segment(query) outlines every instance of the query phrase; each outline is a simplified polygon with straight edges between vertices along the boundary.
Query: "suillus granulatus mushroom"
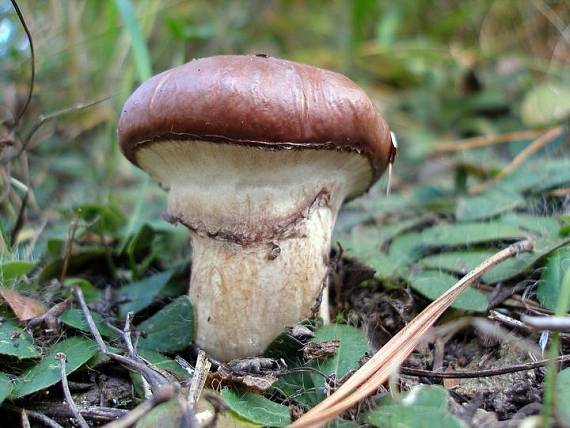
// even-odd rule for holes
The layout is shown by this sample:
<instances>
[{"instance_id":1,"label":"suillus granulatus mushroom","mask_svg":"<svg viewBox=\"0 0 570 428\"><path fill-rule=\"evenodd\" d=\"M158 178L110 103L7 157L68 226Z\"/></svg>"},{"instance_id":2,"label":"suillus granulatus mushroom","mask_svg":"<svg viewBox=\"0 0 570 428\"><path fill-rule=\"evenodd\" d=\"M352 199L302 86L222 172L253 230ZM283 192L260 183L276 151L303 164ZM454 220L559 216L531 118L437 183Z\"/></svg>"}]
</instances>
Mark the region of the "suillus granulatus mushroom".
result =
<instances>
[{"instance_id":1,"label":"suillus granulatus mushroom","mask_svg":"<svg viewBox=\"0 0 570 428\"><path fill-rule=\"evenodd\" d=\"M168 217L190 229L192 248L192 269L189 294L195 306L196 322L195 343L221 361L258 355L286 326L295 324L309 315L327 272L332 232L341 204L363 193L381 176L394 154L389 129L364 91L344 75L311 66L260 55L244 56L220 56L198 59L159 74L142 84L128 99L121 114L118 131L121 149L127 158L168 189Z\"/></svg>"}]
</instances>

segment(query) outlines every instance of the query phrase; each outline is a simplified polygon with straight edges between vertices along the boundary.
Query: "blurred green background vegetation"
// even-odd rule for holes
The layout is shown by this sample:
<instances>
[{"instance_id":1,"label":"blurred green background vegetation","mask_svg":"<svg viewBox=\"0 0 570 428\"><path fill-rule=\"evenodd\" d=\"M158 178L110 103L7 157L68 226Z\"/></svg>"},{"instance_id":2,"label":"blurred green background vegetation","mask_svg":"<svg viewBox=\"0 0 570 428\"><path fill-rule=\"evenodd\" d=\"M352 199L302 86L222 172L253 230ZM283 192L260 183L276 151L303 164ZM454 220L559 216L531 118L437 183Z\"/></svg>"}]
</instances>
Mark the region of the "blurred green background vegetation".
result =
<instances>
[{"instance_id":1,"label":"blurred green background vegetation","mask_svg":"<svg viewBox=\"0 0 570 428\"><path fill-rule=\"evenodd\" d=\"M85 202L113 203L132 214L138 200L147 200L134 222L158 218L164 196L157 186L145 184L145 176L125 161L118 150L115 126L124 100L139 83L153 74L198 57L220 54L264 53L333 69L347 74L366 89L399 137L401 153L395 176L396 191L413 182L426 155L434 144L470 136L496 133L547 125L566 114L568 101L552 108L552 102L561 92L568 97L570 56L570 8L567 1L461 0L414 1L354 0L314 1L286 0L276 1L75 0L19 1L35 44L36 80L32 102L15 134L25 137L43 115L102 99L97 105L47 121L34 135L25 156L13 163L2 179L6 188L10 175L32 188L28 217L57 220L63 210ZM0 0L0 70L2 133L11 134L10 122L25 100L30 75L30 55L27 40L9 0ZM22 198L21 192L15 191L1 202L5 224L16 222ZM511 144L512 154L521 148ZM498 160L486 157L491 166Z\"/></svg>"}]
</instances>

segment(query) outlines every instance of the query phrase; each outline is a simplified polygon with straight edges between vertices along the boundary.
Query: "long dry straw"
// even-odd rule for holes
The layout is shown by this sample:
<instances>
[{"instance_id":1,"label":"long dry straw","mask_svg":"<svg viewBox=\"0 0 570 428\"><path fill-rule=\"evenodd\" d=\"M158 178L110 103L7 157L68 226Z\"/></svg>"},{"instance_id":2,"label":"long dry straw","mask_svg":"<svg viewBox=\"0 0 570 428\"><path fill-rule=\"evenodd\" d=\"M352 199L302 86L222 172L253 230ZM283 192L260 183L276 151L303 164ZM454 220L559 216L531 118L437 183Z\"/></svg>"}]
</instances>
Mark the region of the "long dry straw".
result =
<instances>
[{"instance_id":1,"label":"long dry straw","mask_svg":"<svg viewBox=\"0 0 570 428\"><path fill-rule=\"evenodd\" d=\"M316 427L324 424L376 391L411 353L416 347L421 337L435 322L453 302L469 285L494 266L503 261L524 252L532 251L534 247L534 242L526 240L515 243L486 260L460 280L451 288L433 302L399 332L333 394L312 409L291 425L292 428Z\"/></svg>"}]
</instances>

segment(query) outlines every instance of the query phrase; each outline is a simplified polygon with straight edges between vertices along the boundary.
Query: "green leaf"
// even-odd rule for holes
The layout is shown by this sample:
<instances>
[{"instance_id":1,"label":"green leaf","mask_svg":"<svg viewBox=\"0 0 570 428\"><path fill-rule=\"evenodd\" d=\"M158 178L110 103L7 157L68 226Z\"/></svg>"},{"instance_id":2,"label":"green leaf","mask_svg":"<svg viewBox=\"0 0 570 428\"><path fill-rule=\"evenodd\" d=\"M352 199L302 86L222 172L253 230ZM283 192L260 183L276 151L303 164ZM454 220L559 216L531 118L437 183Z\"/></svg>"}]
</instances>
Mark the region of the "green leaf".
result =
<instances>
[{"instance_id":1,"label":"green leaf","mask_svg":"<svg viewBox=\"0 0 570 428\"><path fill-rule=\"evenodd\" d=\"M36 348L32 337L26 330L19 327L18 323L14 320L5 316L2 316L2 322L0 322L0 354L12 356L19 359L36 358L40 356L40 355Z\"/></svg>"},{"instance_id":2,"label":"green leaf","mask_svg":"<svg viewBox=\"0 0 570 428\"><path fill-rule=\"evenodd\" d=\"M565 426L570 423L570 406L567 405L570 403L570 368L566 368L558 373L556 378L554 400L555 398L555 411L561 423Z\"/></svg>"},{"instance_id":3,"label":"green leaf","mask_svg":"<svg viewBox=\"0 0 570 428\"><path fill-rule=\"evenodd\" d=\"M435 386L417 385L410 390L400 402L394 400L390 397L383 398L378 404L378 406L368 414L367 421L374 426L382 428L428 428L436 426L439 428L463 428L467 426L464 423L448 411L448 394L446 390L439 386Z\"/></svg>"},{"instance_id":4,"label":"green leaf","mask_svg":"<svg viewBox=\"0 0 570 428\"><path fill-rule=\"evenodd\" d=\"M317 369L328 376L334 375L338 380L350 371L356 369L360 366L360 360L369 350L367 338L361 331L351 326L339 324L330 324L319 328L315 333L315 337L310 341L319 342L334 340L339 340L339 347L335 355L323 360L310 362L310 366ZM322 375L311 372L301 372L283 376L273 385L274 389L283 393L292 400L307 408L312 407L324 398L325 380Z\"/></svg>"},{"instance_id":5,"label":"green leaf","mask_svg":"<svg viewBox=\"0 0 570 428\"><path fill-rule=\"evenodd\" d=\"M276 427L282 427L291 423L288 407L281 404L275 403L268 399L260 395L249 392L237 393L225 387L221 392L221 396L232 412L248 421L265 426Z\"/></svg>"},{"instance_id":6,"label":"green leaf","mask_svg":"<svg viewBox=\"0 0 570 428\"><path fill-rule=\"evenodd\" d=\"M455 277L440 271L421 271L410 276L409 281L412 288L429 299L435 300L456 283L459 280ZM481 292L472 288L467 288L454 302L451 306L457 309L470 311L483 312L487 310L488 304L486 296Z\"/></svg>"},{"instance_id":7,"label":"green leaf","mask_svg":"<svg viewBox=\"0 0 570 428\"><path fill-rule=\"evenodd\" d=\"M390 259L395 261L397 265L401 267L411 263L421 257L422 251L420 244L421 234L416 232L410 232L397 237L392 243L389 250L389 254Z\"/></svg>"},{"instance_id":8,"label":"green leaf","mask_svg":"<svg viewBox=\"0 0 570 428\"><path fill-rule=\"evenodd\" d=\"M174 360L158 352L147 349L138 350L139 355L149 362L154 366L158 368L166 371L178 377L184 379L192 376Z\"/></svg>"},{"instance_id":9,"label":"green leaf","mask_svg":"<svg viewBox=\"0 0 570 428\"><path fill-rule=\"evenodd\" d=\"M339 340L339 347L335 355L328 358L320 362L318 366L319 370L328 375L334 375L336 379L340 379L350 371L359 367L361 358L369 351L368 341L365 335L358 329L349 325L339 324L328 324L318 329L315 333L315 335L311 342L323 342L333 340ZM324 384L323 376L319 376L319 380Z\"/></svg>"},{"instance_id":10,"label":"green leaf","mask_svg":"<svg viewBox=\"0 0 570 428\"><path fill-rule=\"evenodd\" d=\"M90 332L88 325L83 313L80 309L69 309L59 316L59 320L68 326L88 333ZM113 339L118 338L118 334L106 324L101 315L95 312L91 312L92 317L97 328L102 336Z\"/></svg>"},{"instance_id":11,"label":"green leaf","mask_svg":"<svg viewBox=\"0 0 570 428\"><path fill-rule=\"evenodd\" d=\"M86 302L92 302L98 300L101 296L101 290L95 287L90 281L83 278L66 278L64 281L64 285L69 293L68 296L72 296L72 287L79 287L82 291L84 295Z\"/></svg>"},{"instance_id":12,"label":"green leaf","mask_svg":"<svg viewBox=\"0 0 570 428\"><path fill-rule=\"evenodd\" d=\"M499 221L502 223L512 225L537 234L541 236L550 237L556 237L559 235L560 227L560 222L552 217L537 216L517 213L509 213L500 217Z\"/></svg>"},{"instance_id":13,"label":"green leaf","mask_svg":"<svg viewBox=\"0 0 570 428\"><path fill-rule=\"evenodd\" d=\"M442 253L426 257L422 259L418 262L419 265L428 269L441 270L457 274L464 275L473 269L485 260L495 254L496 251L478 250L476 251L458 251Z\"/></svg>"},{"instance_id":14,"label":"green leaf","mask_svg":"<svg viewBox=\"0 0 570 428\"><path fill-rule=\"evenodd\" d=\"M160 404L154 408L137 422L135 426L137 428L175 427L181 426L180 425L183 412L179 400L173 399Z\"/></svg>"},{"instance_id":15,"label":"green leaf","mask_svg":"<svg viewBox=\"0 0 570 428\"><path fill-rule=\"evenodd\" d=\"M137 73L141 81L146 81L152 76L152 72L150 58L147 48L146 41L137 21L133 6L130 0L115 0L115 4L121 15L130 38L133 50L133 56L135 61Z\"/></svg>"},{"instance_id":16,"label":"green leaf","mask_svg":"<svg viewBox=\"0 0 570 428\"><path fill-rule=\"evenodd\" d=\"M149 306L167 283L173 275L173 271L166 271L146 278L136 282L124 286L118 291L121 298L129 299L128 301L120 306L120 316L124 317L128 312L132 312L136 313Z\"/></svg>"},{"instance_id":17,"label":"green leaf","mask_svg":"<svg viewBox=\"0 0 570 428\"><path fill-rule=\"evenodd\" d=\"M494 217L504 212L512 210L519 207L524 206L525 202L524 198L518 193L510 192L497 189L492 189L480 195L462 198L458 200L455 214L458 221L474 221Z\"/></svg>"},{"instance_id":18,"label":"green leaf","mask_svg":"<svg viewBox=\"0 0 570 428\"><path fill-rule=\"evenodd\" d=\"M88 339L80 337L73 337L64 340L54 345L40 362L26 371L17 378L12 395L13 398L19 398L41 390L55 384L61 380L59 361L55 360L55 355L61 352L65 353L67 357L66 370L68 374L72 373L88 361L98 350L96 343Z\"/></svg>"},{"instance_id":19,"label":"green leaf","mask_svg":"<svg viewBox=\"0 0 570 428\"><path fill-rule=\"evenodd\" d=\"M112 205L94 204L75 205L74 210L77 214L88 226L87 228L97 233L115 233L126 221L124 216L118 208Z\"/></svg>"},{"instance_id":20,"label":"green leaf","mask_svg":"<svg viewBox=\"0 0 570 428\"><path fill-rule=\"evenodd\" d=\"M553 252L548 259L540 280L537 291L537 296L540 303L546 308L552 310L556 310L559 304L560 293L564 277L570 269L570 246L566 246ZM570 305L566 304L565 313L570 309Z\"/></svg>"},{"instance_id":21,"label":"green leaf","mask_svg":"<svg viewBox=\"0 0 570 428\"><path fill-rule=\"evenodd\" d=\"M5 399L11 394L13 388L13 384L10 378L4 373L0 372L0 404L2 404Z\"/></svg>"},{"instance_id":22,"label":"green leaf","mask_svg":"<svg viewBox=\"0 0 570 428\"><path fill-rule=\"evenodd\" d=\"M554 159L550 158L526 163L524 168L520 168L500 181L497 187L511 191L539 193L546 190L570 183L570 169L568 166L570 159L566 158L558 158Z\"/></svg>"},{"instance_id":23,"label":"green leaf","mask_svg":"<svg viewBox=\"0 0 570 428\"><path fill-rule=\"evenodd\" d=\"M4 283L8 281L18 279L32 271L36 264L35 262L23 261L12 261L10 262L6 262L0 265L0 280Z\"/></svg>"},{"instance_id":24,"label":"green leaf","mask_svg":"<svg viewBox=\"0 0 570 428\"><path fill-rule=\"evenodd\" d=\"M155 367L170 373L181 379L187 379L192 376L185 370L174 360L160 353L146 349L138 349L138 354ZM134 372L129 372L133 384L136 395L140 397L144 397L144 392L143 381L141 375Z\"/></svg>"},{"instance_id":25,"label":"green leaf","mask_svg":"<svg viewBox=\"0 0 570 428\"><path fill-rule=\"evenodd\" d=\"M138 330L146 333L146 337L142 337L139 341L139 347L160 352L175 352L180 351L186 348L191 344L194 333L194 318L193 309L190 301L187 296L181 296L175 300L138 326Z\"/></svg>"},{"instance_id":26,"label":"green leaf","mask_svg":"<svg viewBox=\"0 0 570 428\"><path fill-rule=\"evenodd\" d=\"M420 245L424 247L441 247L464 246L488 242L505 241L511 241L523 238L528 234L512 225L495 222L489 222L487 223L473 223L451 224L438 225L424 230L421 234L421 241Z\"/></svg>"},{"instance_id":27,"label":"green leaf","mask_svg":"<svg viewBox=\"0 0 570 428\"><path fill-rule=\"evenodd\" d=\"M74 254L69 258L68 265L68 274L73 275L74 272L84 272L95 267L105 266L105 259L107 252L106 248L98 247L91 247ZM39 277L38 281L42 283L46 282L53 278L58 278L61 274L64 263L64 258L58 258L48 263L43 269Z\"/></svg>"},{"instance_id":28,"label":"green leaf","mask_svg":"<svg viewBox=\"0 0 570 428\"><path fill-rule=\"evenodd\" d=\"M522 103L521 112L522 119L525 124L530 127L538 127L551 125L562 121L570 116L570 87L554 83L545 83L533 87L525 97Z\"/></svg>"}]
</instances>

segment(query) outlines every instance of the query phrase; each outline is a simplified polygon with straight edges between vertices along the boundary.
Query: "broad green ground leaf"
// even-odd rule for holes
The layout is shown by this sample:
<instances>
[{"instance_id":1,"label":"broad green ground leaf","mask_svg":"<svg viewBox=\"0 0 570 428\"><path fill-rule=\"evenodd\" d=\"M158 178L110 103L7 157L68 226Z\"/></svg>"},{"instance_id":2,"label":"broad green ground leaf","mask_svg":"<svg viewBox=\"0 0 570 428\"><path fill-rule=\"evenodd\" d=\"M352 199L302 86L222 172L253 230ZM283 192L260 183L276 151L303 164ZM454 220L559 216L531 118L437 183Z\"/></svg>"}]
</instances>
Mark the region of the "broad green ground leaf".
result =
<instances>
[{"instance_id":1,"label":"broad green ground leaf","mask_svg":"<svg viewBox=\"0 0 570 428\"><path fill-rule=\"evenodd\" d=\"M180 351L188 347L193 339L194 331L194 315L192 306L188 297L184 295L179 297L163 308L153 316L136 327L140 331L145 332L146 337L142 337L139 341L139 347L152 350L159 352L173 352Z\"/></svg>"},{"instance_id":2,"label":"broad green ground leaf","mask_svg":"<svg viewBox=\"0 0 570 428\"><path fill-rule=\"evenodd\" d=\"M13 280L21 277L28 274L35 267L36 263L27 261L12 261L0 264L0 281L4 282Z\"/></svg>"},{"instance_id":3,"label":"broad green ground leaf","mask_svg":"<svg viewBox=\"0 0 570 428\"><path fill-rule=\"evenodd\" d=\"M457 282L458 278L440 271L421 271L411 275L409 281L412 288L429 299L434 300L440 296ZM478 290L471 288L467 288L454 302L451 306L457 309L480 312L486 311L488 306L488 301L485 295Z\"/></svg>"},{"instance_id":4,"label":"broad green ground leaf","mask_svg":"<svg viewBox=\"0 0 570 428\"><path fill-rule=\"evenodd\" d=\"M59 320L68 326L88 333L90 332L89 328L82 311L79 309L69 309L59 316ZM102 336L109 338L117 338L118 334L106 324L100 314L92 311L91 314L97 328Z\"/></svg>"},{"instance_id":5,"label":"broad green ground leaf","mask_svg":"<svg viewBox=\"0 0 570 428\"><path fill-rule=\"evenodd\" d=\"M11 393L13 388L13 384L10 378L4 373L0 372L0 405Z\"/></svg>"},{"instance_id":6,"label":"broad green ground leaf","mask_svg":"<svg viewBox=\"0 0 570 428\"><path fill-rule=\"evenodd\" d=\"M129 300L125 303L121 304L120 309L120 316L123 317L130 311L136 313L149 306L153 301L170 279L172 277L173 271L166 271L129 284L122 287L119 291L119 295L124 298Z\"/></svg>"},{"instance_id":7,"label":"broad green ground leaf","mask_svg":"<svg viewBox=\"0 0 570 428\"><path fill-rule=\"evenodd\" d=\"M537 291L537 297L541 304L546 308L552 310L556 310L558 306L560 293L564 276L570 269L570 246L566 246L553 252L549 257L541 276ZM570 308L567 306L566 311Z\"/></svg>"},{"instance_id":8,"label":"broad green ground leaf","mask_svg":"<svg viewBox=\"0 0 570 428\"><path fill-rule=\"evenodd\" d=\"M390 397L385 397L378 403L377 407L368 414L367 421L375 427L384 428L429 428L433 427L444 428L465 428L466 426L462 421L448 411L448 394L446 390L439 386L435 386L417 385L408 392L401 401L396 401Z\"/></svg>"},{"instance_id":9,"label":"broad green ground leaf","mask_svg":"<svg viewBox=\"0 0 570 428\"><path fill-rule=\"evenodd\" d=\"M350 371L358 368L362 357L369 351L368 342L364 334L359 330L351 326L339 324L330 324L319 328L315 333L315 337L310 341L319 342L333 340L339 340L339 347L336 354L324 360L314 361L308 364L312 367L316 368L328 376L334 375L338 380ZM322 375L309 372L301 372L283 376L274 384L274 388L283 393L292 400L306 408L312 407L324 398L324 392L325 381Z\"/></svg>"},{"instance_id":10,"label":"broad green ground leaf","mask_svg":"<svg viewBox=\"0 0 570 428\"><path fill-rule=\"evenodd\" d=\"M566 426L570 425L570 406L567 404L570 403L570 368L566 368L558 373L557 378L556 376L555 391L556 391L554 396L556 413L560 421Z\"/></svg>"},{"instance_id":11,"label":"broad green ground leaf","mask_svg":"<svg viewBox=\"0 0 570 428\"><path fill-rule=\"evenodd\" d=\"M527 93L522 103L521 112L522 119L525 124L530 127L538 127L552 125L570 116L570 86L565 86L555 83L544 83L544 84L533 86L531 90Z\"/></svg>"},{"instance_id":12,"label":"broad green ground leaf","mask_svg":"<svg viewBox=\"0 0 570 428\"><path fill-rule=\"evenodd\" d=\"M486 222L484 223L472 223L450 224L437 225L427 229L422 232L420 245L426 247L443 247L464 246L488 242L507 241L514 241L525 237L527 233L512 225L495 222Z\"/></svg>"},{"instance_id":13,"label":"broad green ground leaf","mask_svg":"<svg viewBox=\"0 0 570 428\"><path fill-rule=\"evenodd\" d=\"M124 224L126 220L122 212L115 206L107 204L82 204L74 207L74 212L78 214L80 218L87 224L89 229L94 231L97 233L114 233Z\"/></svg>"},{"instance_id":14,"label":"broad green ground leaf","mask_svg":"<svg viewBox=\"0 0 570 428\"><path fill-rule=\"evenodd\" d=\"M425 268L437 270L441 270L458 274L464 275L473 269L485 260L495 254L495 251L479 250L475 251L457 251L442 253L426 257L422 259L418 262L419 265Z\"/></svg>"},{"instance_id":15,"label":"broad green ground leaf","mask_svg":"<svg viewBox=\"0 0 570 428\"><path fill-rule=\"evenodd\" d=\"M455 213L457 221L474 221L494 217L500 214L525 205L525 199L518 193L492 189L480 195L461 198L458 200Z\"/></svg>"},{"instance_id":16,"label":"broad green ground leaf","mask_svg":"<svg viewBox=\"0 0 570 428\"><path fill-rule=\"evenodd\" d=\"M138 350L139 355L158 368L166 371L177 376L182 379L191 377L192 376L173 359L166 356L158 352L146 349Z\"/></svg>"},{"instance_id":17,"label":"broad green ground leaf","mask_svg":"<svg viewBox=\"0 0 570 428\"><path fill-rule=\"evenodd\" d=\"M98 350L96 343L94 341L81 337L72 337L62 341L51 347L49 351L37 364L26 371L17 378L12 395L13 398L19 398L41 390L55 384L61 380L59 361L55 359L55 355L60 352L66 353L67 358L66 369L68 374L73 372L79 368L89 360Z\"/></svg>"},{"instance_id":18,"label":"broad green ground leaf","mask_svg":"<svg viewBox=\"0 0 570 428\"><path fill-rule=\"evenodd\" d=\"M506 260L493 268L482 277L482 280L487 283L495 283L507 280L515 277L529 270L542 259L560 247L569 243L569 240L544 238L535 240L535 248L534 252L521 254L514 258Z\"/></svg>"},{"instance_id":19,"label":"broad green ground leaf","mask_svg":"<svg viewBox=\"0 0 570 428\"><path fill-rule=\"evenodd\" d=\"M187 379L192 376L185 370L174 360L158 352L145 349L139 349L138 351L139 355L150 363L155 367L173 374L180 379ZM140 397L144 397L144 389L141 374L130 371L129 373L136 395Z\"/></svg>"},{"instance_id":20,"label":"broad green ground leaf","mask_svg":"<svg viewBox=\"0 0 570 428\"><path fill-rule=\"evenodd\" d=\"M35 348L33 339L29 333L24 329L20 327L18 323L14 320L5 316L2 314L3 321L0 324L0 354L12 356L20 359L35 358L39 357L40 355L37 349Z\"/></svg>"},{"instance_id":21,"label":"broad green ground leaf","mask_svg":"<svg viewBox=\"0 0 570 428\"><path fill-rule=\"evenodd\" d=\"M505 224L509 224L545 237L556 237L559 235L560 227L560 222L556 219L552 217L538 216L512 212L514 213L507 213L500 217L499 221Z\"/></svg>"},{"instance_id":22,"label":"broad green ground leaf","mask_svg":"<svg viewBox=\"0 0 570 428\"><path fill-rule=\"evenodd\" d=\"M282 427L288 425L291 421L288 407L284 405L276 403L260 395L249 392L239 393L233 391L227 388L221 390L221 395L224 401L231 411L235 413L239 416L253 423L265 426L274 427Z\"/></svg>"},{"instance_id":23,"label":"broad green ground leaf","mask_svg":"<svg viewBox=\"0 0 570 428\"><path fill-rule=\"evenodd\" d=\"M72 287L79 287L82 291L85 299L87 303L89 303L98 300L101 296L101 290L95 287L90 281L83 278L66 278L64 281L64 286L69 289L68 291L70 297L72 294Z\"/></svg>"},{"instance_id":24,"label":"broad green ground leaf","mask_svg":"<svg viewBox=\"0 0 570 428\"><path fill-rule=\"evenodd\" d=\"M539 193L545 190L570 183L570 168L568 168L570 158L550 158L526 163L523 167L518 169L511 174L502 178L497 187L511 191L522 192Z\"/></svg>"},{"instance_id":25,"label":"broad green ground leaf","mask_svg":"<svg viewBox=\"0 0 570 428\"><path fill-rule=\"evenodd\" d=\"M182 414L182 410L179 400L173 399L160 404L154 408L137 422L135 426L137 428L176 427L180 426Z\"/></svg>"},{"instance_id":26,"label":"broad green ground leaf","mask_svg":"<svg viewBox=\"0 0 570 428\"><path fill-rule=\"evenodd\" d=\"M105 248L97 246L85 249L80 252L72 254L72 255L69 259L68 270L68 274L72 275L76 272L84 272L95 266L106 266L105 258L107 253ZM42 283L46 282L53 278L58 278L61 274L64 262L63 258L58 258L48 263L43 269L39 276L39 282Z\"/></svg>"},{"instance_id":27,"label":"broad green ground leaf","mask_svg":"<svg viewBox=\"0 0 570 428\"><path fill-rule=\"evenodd\" d=\"M421 235L417 232L410 232L396 237L392 243L389 250L389 258L398 263L398 266L404 266L411 263L421 257L422 251L420 244Z\"/></svg>"},{"instance_id":28,"label":"broad green ground leaf","mask_svg":"<svg viewBox=\"0 0 570 428\"><path fill-rule=\"evenodd\" d=\"M315 335L311 342L323 342L333 340L339 340L339 347L335 355L319 362L318 366L319 370L328 375L334 375L336 379L340 379L350 371L359 367L359 363L361 359L369 350L368 340L364 334L358 329L349 325L339 324L328 324L318 329L315 333Z\"/></svg>"}]
</instances>

